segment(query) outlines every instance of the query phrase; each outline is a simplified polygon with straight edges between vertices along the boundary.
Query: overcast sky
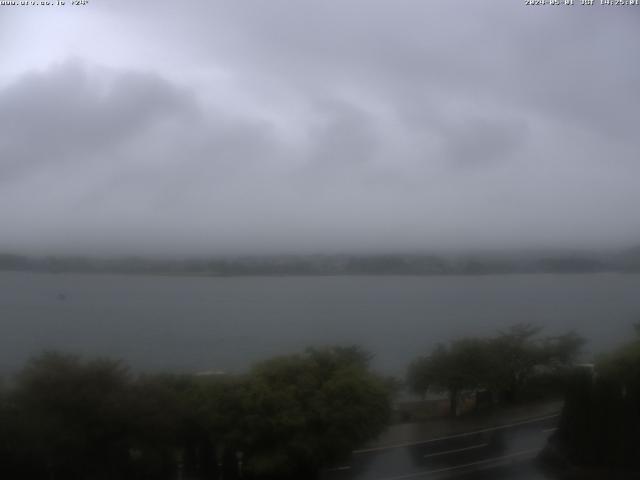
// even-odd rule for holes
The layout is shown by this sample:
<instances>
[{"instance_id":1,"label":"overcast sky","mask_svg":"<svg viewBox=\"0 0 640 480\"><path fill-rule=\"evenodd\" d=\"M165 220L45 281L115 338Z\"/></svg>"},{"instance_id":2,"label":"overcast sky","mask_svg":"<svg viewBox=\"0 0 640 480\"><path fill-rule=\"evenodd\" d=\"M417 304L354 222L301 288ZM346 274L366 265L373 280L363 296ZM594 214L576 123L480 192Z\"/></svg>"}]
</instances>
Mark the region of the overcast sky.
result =
<instances>
[{"instance_id":1,"label":"overcast sky","mask_svg":"<svg viewBox=\"0 0 640 480\"><path fill-rule=\"evenodd\" d=\"M372 251L412 251L473 248L618 247L640 243L640 7L525 6L523 1L294 0L154 1L91 0L87 6L0 6L0 250L30 253L141 254L300 253Z\"/></svg>"}]
</instances>

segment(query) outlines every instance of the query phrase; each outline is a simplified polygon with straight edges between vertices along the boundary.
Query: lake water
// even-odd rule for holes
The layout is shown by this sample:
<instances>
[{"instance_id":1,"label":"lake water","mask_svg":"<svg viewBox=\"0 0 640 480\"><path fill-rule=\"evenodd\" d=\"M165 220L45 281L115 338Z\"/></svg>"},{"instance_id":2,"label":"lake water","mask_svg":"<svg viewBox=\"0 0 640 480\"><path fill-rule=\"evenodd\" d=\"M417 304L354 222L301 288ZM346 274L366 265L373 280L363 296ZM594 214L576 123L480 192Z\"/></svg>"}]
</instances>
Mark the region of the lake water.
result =
<instances>
[{"instance_id":1,"label":"lake water","mask_svg":"<svg viewBox=\"0 0 640 480\"><path fill-rule=\"evenodd\" d=\"M106 355L124 360L138 370L167 369L177 371L222 370L233 372L245 370L252 362L275 354L294 352L307 346L334 343L358 343L375 354L374 366L387 373L402 373L412 357L429 351L436 343L464 335L489 335L516 322L531 322L544 326L548 334L574 329L588 339L587 349L591 354L613 346L633 335L632 323L640 320L640 275L607 274L579 275L518 275L421 277L401 276L357 277L231 277L223 278L17 273L0 271L0 371L7 373L20 366L27 357L44 349L61 349L89 355Z\"/></svg>"}]
</instances>

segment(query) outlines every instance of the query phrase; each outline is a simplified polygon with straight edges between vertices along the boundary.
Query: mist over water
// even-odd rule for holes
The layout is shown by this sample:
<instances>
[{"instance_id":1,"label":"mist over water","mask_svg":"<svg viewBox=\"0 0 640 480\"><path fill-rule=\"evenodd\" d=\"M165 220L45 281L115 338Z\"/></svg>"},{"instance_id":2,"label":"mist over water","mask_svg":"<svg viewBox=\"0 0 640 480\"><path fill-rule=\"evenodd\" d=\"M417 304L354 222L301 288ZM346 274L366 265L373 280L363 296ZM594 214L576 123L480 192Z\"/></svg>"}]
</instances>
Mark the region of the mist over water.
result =
<instances>
[{"instance_id":1,"label":"mist over water","mask_svg":"<svg viewBox=\"0 0 640 480\"><path fill-rule=\"evenodd\" d=\"M386 373L402 375L409 361L419 354L428 353L436 343L463 336L490 335L514 323L529 322L546 327L543 333L551 335L573 329L587 339L586 358L627 338L640 315L639 276L619 274L503 275L428 277L385 276L216 278L22 273L0 272L0 317L4 326L0 342L0 371L7 372L17 369L28 356L46 349L61 349L93 356L102 355L123 359L139 371L173 370L190 372L207 370L244 371L252 362L277 354L290 353L316 344L357 343L375 353L374 367Z\"/></svg>"}]
</instances>

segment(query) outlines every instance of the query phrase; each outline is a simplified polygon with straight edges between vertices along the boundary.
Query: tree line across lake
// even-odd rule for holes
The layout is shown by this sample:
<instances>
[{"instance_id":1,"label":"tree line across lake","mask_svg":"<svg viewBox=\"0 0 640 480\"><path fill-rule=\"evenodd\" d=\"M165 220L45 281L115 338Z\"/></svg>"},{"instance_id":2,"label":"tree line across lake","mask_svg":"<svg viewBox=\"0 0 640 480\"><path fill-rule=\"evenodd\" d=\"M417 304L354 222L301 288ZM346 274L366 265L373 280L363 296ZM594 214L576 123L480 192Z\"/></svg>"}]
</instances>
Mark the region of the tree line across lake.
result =
<instances>
[{"instance_id":1,"label":"tree line across lake","mask_svg":"<svg viewBox=\"0 0 640 480\"><path fill-rule=\"evenodd\" d=\"M0 389L0 477L45 479L174 479L179 472L199 478L314 478L320 469L349 457L351 451L378 435L391 420L394 392L402 382L419 395L429 391L448 392L454 416L462 392L490 391L496 402L519 402L534 384L553 389L579 351L583 340L573 333L552 337L542 337L538 328L522 324L489 338L463 338L441 346L410 364L405 382L383 377L370 370L371 355L356 346L338 346L308 349L302 353L275 357L256 364L249 372L238 375L132 374L123 363L107 359L86 360L70 354L47 352L29 360L20 372Z\"/></svg>"},{"instance_id":2,"label":"tree line across lake","mask_svg":"<svg viewBox=\"0 0 640 480\"><path fill-rule=\"evenodd\" d=\"M279 255L196 258L152 258L138 257L104 258L76 256L49 256L39 257L0 253L0 271L19 271L49 273L94 273L231 276L308 275L464 275L526 273L578 273L617 272L640 273L640 247L633 249L610 253L576 252L560 252L497 254L470 254L448 255L413 254L343 255Z\"/></svg>"}]
</instances>

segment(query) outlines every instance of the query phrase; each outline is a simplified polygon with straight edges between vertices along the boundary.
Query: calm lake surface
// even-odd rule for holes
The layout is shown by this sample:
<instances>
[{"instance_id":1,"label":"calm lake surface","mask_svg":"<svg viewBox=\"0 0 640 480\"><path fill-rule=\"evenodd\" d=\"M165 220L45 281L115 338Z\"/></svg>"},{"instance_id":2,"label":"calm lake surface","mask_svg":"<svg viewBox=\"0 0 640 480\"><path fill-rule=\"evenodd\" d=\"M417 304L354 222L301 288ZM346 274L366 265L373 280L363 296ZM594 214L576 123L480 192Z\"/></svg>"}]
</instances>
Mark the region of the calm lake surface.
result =
<instances>
[{"instance_id":1,"label":"calm lake surface","mask_svg":"<svg viewBox=\"0 0 640 480\"><path fill-rule=\"evenodd\" d=\"M520 275L417 277L397 276L359 277L233 277L222 278L20 273L0 272L0 371L6 373L18 368L27 357L44 349L60 349L90 355L106 355L124 360L138 370L168 369L175 371L223 370L233 372L245 370L252 362L275 354L294 352L307 346L334 343L358 343L376 354L374 366L387 373L401 374L412 357L430 350L436 342L449 340L463 335L489 335L516 322L531 322L544 326L549 334L574 329L588 339L587 350L594 354L633 336L632 324L640 319L640 275L608 274L576 275Z\"/></svg>"}]
</instances>

